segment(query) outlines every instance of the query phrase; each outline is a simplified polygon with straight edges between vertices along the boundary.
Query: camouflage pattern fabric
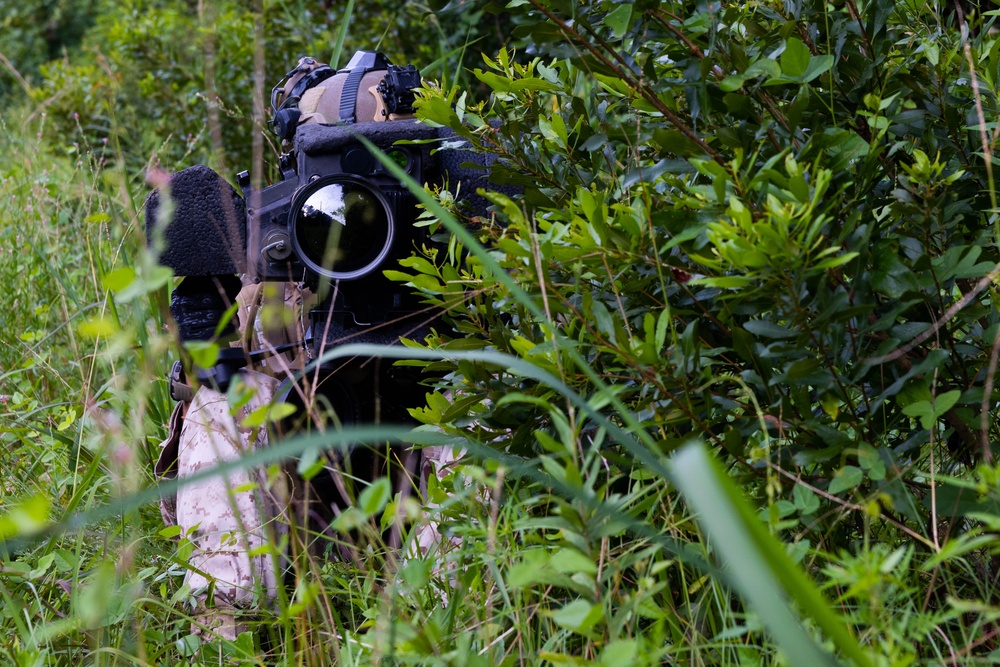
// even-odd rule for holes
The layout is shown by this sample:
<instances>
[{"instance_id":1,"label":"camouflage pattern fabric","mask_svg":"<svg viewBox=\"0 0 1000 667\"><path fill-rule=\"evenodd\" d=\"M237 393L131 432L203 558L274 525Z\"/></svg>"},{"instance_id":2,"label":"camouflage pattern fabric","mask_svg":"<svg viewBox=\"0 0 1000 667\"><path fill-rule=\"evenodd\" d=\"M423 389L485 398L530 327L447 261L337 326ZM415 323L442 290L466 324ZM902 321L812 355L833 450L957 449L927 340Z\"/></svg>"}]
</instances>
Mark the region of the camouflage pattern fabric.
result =
<instances>
[{"instance_id":1,"label":"camouflage pattern fabric","mask_svg":"<svg viewBox=\"0 0 1000 667\"><path fill-rule=\"evenodd\" d=\"M442 480L454 470L466 453L464 449L456 450L450 446L430 446L422 449L422 459L420 469L420 491L429 515L439 504L427 500L427 481L432 475ZM411 555L421 558L426 558L442 549L446 549L460 545L460 539L456 537L446 539L440 534L438 522L434 520L428 520L415 527L412 534L412 541L409 548ZM433 572L437 575L443 561L438 559Z\"/></svg>"},{"instance_id":2,"label":"camouflage pattern fabric","mask_svg":"<svg viewBox=\"0 0 1000 667\"><path fill-rule=\"evenodd\" d=\"M303 524L306 506L303 486L283 471L277 479L269 479L261 469L250 469L208 478L182 486L175 497L163 497L160 508L166 525L179 525L181 537L189 539L194 546L185 580L198 602L193 631L210 633L233 641L245 629L247 617L254 615L254 609L274 603L286 556L266 547L282 543L291 523ZM202 386L190 404L178 403L170 422L170 435L163 445L155 468L158 478L187 477L236 459L267 444L267 433L239 426L248 413L271 402L279 381L263 373L245 370L239 374L255 392L253 399L233 416L225 395ZM429 503L427 517L412 527L407 544L395 544L411 557L426 557L433 553L450 550L460 543L460 538L441 536L437 520L430 518L435 504ZM416 473L419 494L426 499L427 479L433 475L441 479L454 470L466 452L447 446L422 448Z\"/></svg>"},{"instance_id":3,"label":"camouflage pattern fabric","mask_svg":"<svg viewBox=\"0 0 1000 667\"><path fill-rule=\"evenodd\" d=\"M299 103L299 109L303 112L298 124L312 123L333 124L339 123L340 113L340 101L342 90L347 78L347 73L339 73L304 92ZM356 107L356 118L358 122L387 121L412 117L412 115L384 114L385 105L381 94L377 91L377 87L386 74L386 70L374 70L364 75L359 86Z\"/></svg>"},{"instance_id":4,"label":"camouflage pattern fabric","mask_svg":"<svg viewBox=\"0 0 1000 667\"><path fill-rule=\"evenodd\" d=\"M178 402L171 415L168 425L168 438L160 444L160 455L154 466L154 472L157 480L171 480L177 477L177 461L179 442L184 417L188 404L184 402ZM166 526L176 526L176 494L161 497L160 504L161 515Z\"/></svg>"},{"instance_id":5,"label":"camouflage pattern fabric","mask_svg":"<svg viewBox=\"0 0 1000 667\"><path fill-rule=\"evenodd\" d=\"M267 604L276 597L281 564L275 553L267 551L267 546L280 543L280 538L287 530L287 523L279 519L288 509L289 488L284 474L270 480L262 470L250 469L207 478L181 487L173 504L176 523L194 546L185 580L200 603L195 629L203 627L224 638L233 639L246 627L240 620L241 611ZM241 457L255 448L266 446L266 431L243 427L241 423L248 413L271 401L278 384L277 380L258 372L244 371L240 375L255 392L249 403L232 415L225 395L205 387L199 389L186 412L179 434L174 433L165 444L157 470L172 470L181 479ZM172 440L177 461L171 466L169 460ZM165 520L172 518L169 511L164 511ZM212 599L208 599L210 590L215 590ZM172 504L165 498L167 508Z\"/></svg>"},{"instance_id":6,"label":"camouflage pattern fabric","mask_svg":"<svg viewBox=\"0 0 1000 667\"><path fill-rule=\"evenodd\" d=\"M266 283L245 285L237 297L242 345L245 350L275 350L290 342L305 340L307 324L302 317L314 304L314 294L303 285L295 283L267 282ZM308 360L307 347L301 346L295 350L274 354L256 363L255 369L282 380L295 371L301 371Z\"/></svg>"}]
</instances>

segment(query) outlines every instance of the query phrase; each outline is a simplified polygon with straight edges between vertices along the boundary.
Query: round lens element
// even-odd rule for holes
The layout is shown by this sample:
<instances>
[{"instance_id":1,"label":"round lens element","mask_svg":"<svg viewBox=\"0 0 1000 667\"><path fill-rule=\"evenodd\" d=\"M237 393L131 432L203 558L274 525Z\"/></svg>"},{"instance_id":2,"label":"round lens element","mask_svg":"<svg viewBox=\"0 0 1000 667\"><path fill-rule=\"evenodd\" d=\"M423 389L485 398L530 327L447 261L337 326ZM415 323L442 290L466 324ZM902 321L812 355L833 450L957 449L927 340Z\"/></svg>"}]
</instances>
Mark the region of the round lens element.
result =
<instances>
[{"instance_id":1,"label":"round lens element","mask_svg":"<svg viewBox=\"0 0 1000 667\"><path fill-rule=\"evenodd\" d=\"M377 269L389 253L394 236L391 213L385 199L379 191L364 181L345 176L336 176L316 181L299 192L293 200L290 224L293 247L300 258L311 270L322 276L332 279L350 280L362 277Z\"/></svg>"}]
</instances>

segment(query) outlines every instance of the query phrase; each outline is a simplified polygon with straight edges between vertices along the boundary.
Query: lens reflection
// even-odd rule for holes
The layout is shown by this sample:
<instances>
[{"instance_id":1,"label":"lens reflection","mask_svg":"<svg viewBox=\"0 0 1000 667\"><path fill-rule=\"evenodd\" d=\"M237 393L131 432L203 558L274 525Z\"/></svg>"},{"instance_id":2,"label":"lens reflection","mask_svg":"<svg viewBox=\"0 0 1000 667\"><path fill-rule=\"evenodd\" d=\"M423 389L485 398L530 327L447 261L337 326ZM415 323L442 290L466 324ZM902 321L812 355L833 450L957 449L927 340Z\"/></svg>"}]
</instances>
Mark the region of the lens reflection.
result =
<instances>
[{"instance_id":1,"label":"lens reflection","mask_svg":"<svg viewBox=\"0 0 1000 667\"><path fill-rule=\"evenodd\" d=\"M332 182L316 190L303 203L295 219L293 233L300 253L313 270L329 277L347 279L359 277L375 269L388 252L392 234L390 217L384 202L369 186L354 182Z\"/></svg>"}]
</instances>

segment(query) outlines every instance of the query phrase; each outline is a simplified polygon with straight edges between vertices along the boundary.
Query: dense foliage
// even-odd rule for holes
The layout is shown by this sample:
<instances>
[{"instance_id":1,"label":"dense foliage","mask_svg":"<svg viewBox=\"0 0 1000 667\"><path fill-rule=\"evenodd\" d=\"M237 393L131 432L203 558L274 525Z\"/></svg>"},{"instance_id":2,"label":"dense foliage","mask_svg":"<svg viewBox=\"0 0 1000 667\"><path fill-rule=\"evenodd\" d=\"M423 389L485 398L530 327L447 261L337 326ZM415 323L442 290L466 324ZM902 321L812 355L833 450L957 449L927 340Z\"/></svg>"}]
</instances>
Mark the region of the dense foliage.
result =
<instances>
[{"instance_id":1,"label":"dense foliage","mask_svg":"<svg viewBox=\"0 0 1000 667\"><path fill-rule=\"evenodd\" d=\"M467 80L459 63L473 58L466 42L496 43L501 21L483 22L483 11L467 11L463 4L435 14L419 3L366 2L352 15L345 33L341 3L272 3L259 22L250 3L224 1L199 3L130 1L108 3L80 47L92 57L53 60L41 67L42 81L31 88L31 96L52 118L47 135L53 142L74 134L80 121L87 140L120 151L136 170L153 157L169 169L198 162L216 166L221 173L250 167L254 137L263 138L259 130L262 111L269 103L271 87L304 55L312 55L324 61L336 59L342 67L356 48L380 49L396 62L420 62L426 75ZM432 41L408 28L418 23L435 36ZM268 135L270 156L279 150Z\"/></svg>"},{"instance_id":2,"label":"dense foliage","mask_svg":"<svg viewBox=\"0 0 1000 667\"><path fill-rule=\"evenodd\" d=\"M923 5L874 4L860 23L847 11L813 15L803 6L797 21L777 8L729 8L719 14L697 13L680 22L662 7L640 13L627 6L607 17L601 6L570 16L539 6L543 32L560 25L579 55L556 61L511 62L504 51L476 75L495 89L491 105L452 110L430 99L425 117L460 129L481 147L509 158L504 176L527 187L523 204L503 202L503 228L491 242L505 253L504 264L545 307L545 322L511 308L483 307L502 298L502 293L478 291L460 332L559 372L585 395L594 389L586 374L560 355L551 322L670 452L689 439L703 437L739 465L738 474L762 478L775 474L810 482L845 500L856 494L878 502L868 514L925 524L925 483L914 480L915 468L931 471L930 456L938 449L938 472L959 473L992 458L992 352L997 320L987 289L996 260L991 153L996 48L967 61L972 49ZM531 417L489 412L481 427L515 428L511 445L537 442L531 434L546 412L524 404ZM495 405L509 388L459 374L455 385L484 399L469 405ZM820 531L815 537L842 545L864 532L864 512ZM475 132L492 116L502 120L498 131ZM941 506L939 518L955 516Z\"/></svg>"},{"instance_id":3,"label":"dense foliage","mask_svg":"<svg viewBox=\"0 0 1000 667\"><path fill-rule=\"evenodd\" d=\"M997 596L1000 477L994 464L1000 321L995 286L1000 260L994 162L1000 59L993 14L966 3L960 12L924 0L744 3L586 0L436 3L196 3L132 0L102 4L79 48L58 61L22 54L31 100L8 104L0 165L0 272L7 285L0 322L21 337L0 348L2 503L0 589L4 660L18 666L91 660L96 664L363 664L382 661L427 664L994 664L1000 660ZM303 52L330 53L380 45L395 60L427 63L418 114L426 122L450 127L480 151L497 155L492 177L524 189L515 199L492 193L494 217L470 217L459 192L425 195L425 221L451 239L448 252L423 249L392 273L446 313L447 327L389 353L434 372L416 440L442 434L467 451L467 464L430 488L428 501L454 543L425 559L401 561L372 534L364 562L296 562L286 598L236 643L204 643L190 632L191 592L180 585L188 547L161 533L148 470L170 406L161 377L173 343L163 329L165 276L143 252L137 212L146 193L143 168L205 162L229 173L253 159L254 99ZM386 499L358 511L385 520L397 511ZM59 2L67 16L90 4Z\"/></svg>"},{"instance_id":4,"label":"dense foliage","mask_svg":"<svg viewBox=\"0 0 1000 667\"><path fill-rule=\"evenodd\" d=\"M22 95L36 80L41 66L64 55L67 49L75 47L91 24L95 2L76 0L46 0L30 3L21 3L5 0L0 5L0 25L2 29L0 36L0 52L3 56L0 72L0 97Z\"/></svg>"}]
</instances>

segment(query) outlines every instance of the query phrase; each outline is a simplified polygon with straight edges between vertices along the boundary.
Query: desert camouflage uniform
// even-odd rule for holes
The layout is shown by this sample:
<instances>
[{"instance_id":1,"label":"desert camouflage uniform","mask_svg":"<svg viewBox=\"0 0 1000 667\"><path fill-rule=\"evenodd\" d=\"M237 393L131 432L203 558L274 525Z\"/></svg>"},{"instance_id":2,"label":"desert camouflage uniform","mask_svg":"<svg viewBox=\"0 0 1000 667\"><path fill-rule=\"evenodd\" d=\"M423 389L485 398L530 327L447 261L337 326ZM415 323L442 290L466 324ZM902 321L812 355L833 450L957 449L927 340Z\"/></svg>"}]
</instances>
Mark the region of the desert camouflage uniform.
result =
<instances>
[{"instance_id":1,"label":"desert camouflage uniform","mask_svg":"<svg viewBox=\"0 0 1000 667\"><path fill-rule=\"evenodd\" d=\"M161 500L161 511L166 525L180 527L180 538L190 540L192 551L184 580L198 602L193 630L197 633L204 631L233 641L246 627L242 616L252 616L256 608L268 606L276 598L285 559L278 549L288 531L289 519L302 513L295 503L292 480L283 469L270 478L262 468L249 468L184 484L175 495ZM232 414L225 394L201 386L189 404L179 402L171 418L170 435L164 443L155 469L159 478L186 478L238 458L268 444L266 429L249 429L240 425L248 414L272 401L279 381L261 372L244 370L239 374L255 394L249 403ZM418 470L420 493L426 493L426 480L431 474L443 479L457 463L462 453L445 446L423 448ZM456 540L443 541L435 520L426 520L414 527L406 552L414 556L424 556L438 548L455 546Z\"/></svg>"},{"instance_id":2,"label":"desert camouflage uniform","mask_svg":"<svg viewBox=\"0 0 1000 667\"><path fill-rule=\"evenodd\" d=\"M222 637L233 639L245 628L239 621L240 610L256 607L275 597L279 580L280 558L270 546L280 543L280 537L287 532L287 523L279 519L288 511L289 495L287 480L282 473L270 480L262 469L240 469L225 475L213 476L181 486L175 497L163 499L161 508L166 524L180 526L180 537L189 539L193 548L185 581L199 601L195 626L197 632L203 627ZM271 402L279 381L259 372L243 371L240 375L254 394L249 403L232 414L225 394L202 386L189 404L179 403L171 419L171 433L163 448L156 468L160 476L185 478L228 461L237 460L254 449L268 445L266 430L246 428L240 424L250 412ZM208 601L208 591L214 585L214 598Z\"/></svg>"}]
</instances>

